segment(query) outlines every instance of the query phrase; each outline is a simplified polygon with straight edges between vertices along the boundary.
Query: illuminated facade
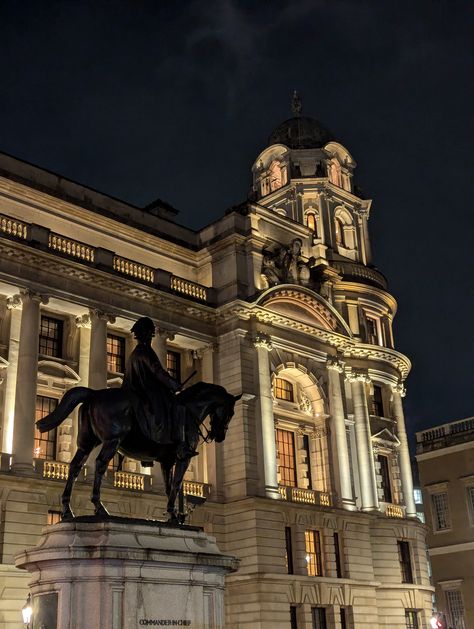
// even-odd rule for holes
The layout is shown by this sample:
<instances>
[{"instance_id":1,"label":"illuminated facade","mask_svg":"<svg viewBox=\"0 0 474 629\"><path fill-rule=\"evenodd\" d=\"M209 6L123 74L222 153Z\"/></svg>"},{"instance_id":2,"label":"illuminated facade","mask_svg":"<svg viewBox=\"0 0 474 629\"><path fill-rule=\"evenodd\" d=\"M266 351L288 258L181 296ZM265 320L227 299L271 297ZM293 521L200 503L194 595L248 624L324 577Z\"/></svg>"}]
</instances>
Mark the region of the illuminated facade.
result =
<instances>
[{"instance_id":1,"label":"illuminated facade","mask_svg":"<svg viewBox=\"0 0 474 629\"><path fill-rule=\"evenodd\" d=\"M429 528L428 542L438 609L444 615L447 627L455 629L466 629L474 624L474 416L431 428L417 433L417 460L421 483L423 487L426 522Z\"/></svg>"},{"instance_id":2,"label":"illuminated facade","mask_svg":"<svg viewBox=\"0 0 474 629\"><path fill-rule=\"evenodd\" d=\"M36 543L43 525L57 520L64 477L74 448L75 417L71 417L54 434L36 435L33 420L51 409L65 390L78 384L94 387L120 386L124 361L133 345L129 329L138 316L151 316L158 326L154 346L162 362L183 380L196 368L200 379L220 383L233 393L243 393L224 444L203 446L188 474L187 492L207 495L207 503L193 512L192 521L216 536L222 551L240 557L240 570L227 579L227 627L272 628L425 627L431 614L431 588L427 571L424 526L417 521L402 401L410 360L395 350L391 324L397 308L383 275L372 266L367 222L372 202L359 196L352 180L356 164L350 153L317 122L299 114L277 127L252 167L253 187L249 199L197 233L175 223L175 210L159 202L141 210L7 156L0 156L0 356L2 427L0 486L2 504L0 580L3 594L0 610L0 627L14 627L27 592L27 576L11 567L14 554ZM123 472L115 471L112 460L103 499L113 514L161 518L165 506L160 472L142 470L136 462L126 460ZM90 485L79 479L72 504L77 512L91 513Z\"/></svg>"}]
</instances>

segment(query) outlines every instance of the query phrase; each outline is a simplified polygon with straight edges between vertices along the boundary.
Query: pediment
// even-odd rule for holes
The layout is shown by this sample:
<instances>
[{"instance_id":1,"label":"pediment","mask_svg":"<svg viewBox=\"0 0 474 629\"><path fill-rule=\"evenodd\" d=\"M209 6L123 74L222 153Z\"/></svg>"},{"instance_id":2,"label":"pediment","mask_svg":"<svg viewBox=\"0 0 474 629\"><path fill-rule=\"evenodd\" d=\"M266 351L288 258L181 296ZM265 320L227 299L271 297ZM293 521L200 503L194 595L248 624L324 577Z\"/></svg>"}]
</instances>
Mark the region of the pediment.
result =
<instances>
[{"instance_id":1,"label":"pediment","mask_svg":"<svg viewBox=\"0 0 474 629\"><path fill-rule=\"evenodd\" d=\"M40 360L38 363L38 376L54 381L69 384L77 385L81 379L79 375L71 368L68 365L54 361Z\"/></svg>"},{"instance_id":2,"label":"pediment","mask_svg":"<svg viewBox=\"0 0 474 629\"><path fill-rule=\"evenodd\" d=\"M376 440L380 443L388 445L392 447L400 447L400 442L396 435L386 428L384 429L375 434L372 435L372 440Z\"/></svg>"},{"instance_id":3,"label":"pediment","mask_svg":"<svg viewBox=\"0 0 474 629\"><path fill-rule=\"evenodd\" d=\"M268 290L259 300L259 305L271 311L309 325L344 334L351 336L351 333L347 325L337 311L325 300L319 295L308 289L293 286L281 287L282 286Z\"/></svg>"}]
</instances>

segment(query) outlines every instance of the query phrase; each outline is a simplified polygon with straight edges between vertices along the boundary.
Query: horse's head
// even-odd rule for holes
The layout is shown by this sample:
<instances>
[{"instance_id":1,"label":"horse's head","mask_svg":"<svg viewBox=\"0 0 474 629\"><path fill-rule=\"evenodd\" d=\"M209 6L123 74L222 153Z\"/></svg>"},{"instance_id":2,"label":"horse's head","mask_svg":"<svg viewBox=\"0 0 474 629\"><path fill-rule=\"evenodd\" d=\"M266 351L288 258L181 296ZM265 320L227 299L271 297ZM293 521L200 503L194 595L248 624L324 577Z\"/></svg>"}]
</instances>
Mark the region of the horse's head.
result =
<instances>
[{"instance_id":1,"label":"horse's head","mask_svg":"<svg viewBox=\"0 0 474 629\"><path fill-rule=\"evenodd\" d=\"M222 442L225 438L229 423L234 413L234 405L242 396L242 394L234 396L226 391L222 401L217 402L213 410L210 414L210 429L208 434L208 438L217 442Z\"/></svg>"}]
</instances>

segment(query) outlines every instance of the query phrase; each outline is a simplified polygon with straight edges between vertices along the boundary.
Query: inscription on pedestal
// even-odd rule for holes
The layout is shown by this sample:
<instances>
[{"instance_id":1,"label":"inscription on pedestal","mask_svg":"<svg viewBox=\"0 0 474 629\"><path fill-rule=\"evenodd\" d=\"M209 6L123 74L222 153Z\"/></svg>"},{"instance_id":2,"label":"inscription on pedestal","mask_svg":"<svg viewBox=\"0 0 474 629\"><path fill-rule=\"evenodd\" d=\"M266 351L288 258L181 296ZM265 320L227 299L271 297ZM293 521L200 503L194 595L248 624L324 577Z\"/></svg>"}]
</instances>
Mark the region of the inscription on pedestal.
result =
<instances>
[{"instance_id":1,"label":"inscription on pedestal","mask_svg":"<svg viewBox=\"0 0 474 629\"><path fill-rule=\"evenodd\" d=\"M32 629L57 629L58 593L49 593L47 594L37 595L33 597L33 622Z\"/></svg>"}]
</instances>

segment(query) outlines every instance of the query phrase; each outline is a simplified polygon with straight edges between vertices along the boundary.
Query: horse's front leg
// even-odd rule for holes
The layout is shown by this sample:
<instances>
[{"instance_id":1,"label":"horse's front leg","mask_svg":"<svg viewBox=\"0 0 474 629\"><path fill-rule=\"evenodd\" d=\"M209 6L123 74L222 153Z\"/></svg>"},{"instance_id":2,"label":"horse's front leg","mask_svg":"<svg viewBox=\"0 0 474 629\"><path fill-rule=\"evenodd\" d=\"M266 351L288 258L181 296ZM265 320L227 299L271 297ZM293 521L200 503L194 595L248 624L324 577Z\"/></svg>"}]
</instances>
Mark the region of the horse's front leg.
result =
<instances>
[{"instance_id":1,"label":"horse's front leg","mask_svg":"<svg viewBox=\"0 0 474 629\"><path fill-rule=\"evenodd\" d=\"M167 510L170 515L170 519L174 521L180 522L184 521L184 514L176 513L175 505L177 497L181 488L184 476L189 465L190 459L176 461L174 468L170 490L168 497L168 506Z\"/></svg>"},{"instance_id":2,"label":"horse's front leg","mask_svg":"<svg viewBox=\"0 0 474 629\"><path fill-rule=\"evenodd\" d=\"M110 461L116 453L120 443L120 441L117 437L116 439L105 441L96 459L95 466L95 472L93 488L91 500L95 507L95 515L104 516L109 515L108 512L100 500L100 492L102 480L104 474Z\"/></svg>"}]
</instances>

